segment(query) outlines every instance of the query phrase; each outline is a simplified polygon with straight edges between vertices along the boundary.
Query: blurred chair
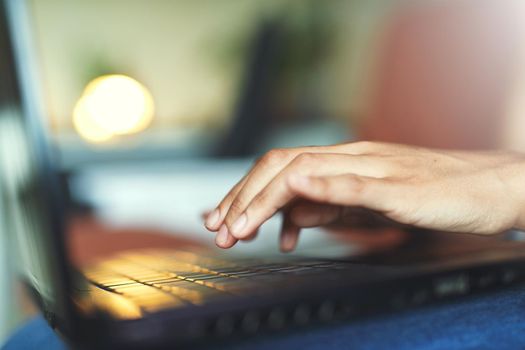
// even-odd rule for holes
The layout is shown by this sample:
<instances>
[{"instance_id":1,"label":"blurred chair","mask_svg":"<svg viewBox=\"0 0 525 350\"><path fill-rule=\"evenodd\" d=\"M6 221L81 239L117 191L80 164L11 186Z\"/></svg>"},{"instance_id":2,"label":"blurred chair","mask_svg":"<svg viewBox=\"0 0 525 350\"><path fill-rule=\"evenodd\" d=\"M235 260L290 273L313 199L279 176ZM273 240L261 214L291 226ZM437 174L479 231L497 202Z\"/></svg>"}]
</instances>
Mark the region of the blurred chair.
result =
<instances>
[{"instance_id":1,"label":"blurred chair","mask_svg":"<svg viewBox=\"0 0 525 350\"><path fill-rule=\"evenodd\" d=\"M456 0L452 1L412 1L396 8L382 42L379 57L377 74L368 110L360 129L360 138L405 143L430 147L475 149L501 146L504 126L507 100L513 86L513 75L519 62L521 42L525 40L520 22L525 22L522 0Z\"/></svg>"}]
</instances>

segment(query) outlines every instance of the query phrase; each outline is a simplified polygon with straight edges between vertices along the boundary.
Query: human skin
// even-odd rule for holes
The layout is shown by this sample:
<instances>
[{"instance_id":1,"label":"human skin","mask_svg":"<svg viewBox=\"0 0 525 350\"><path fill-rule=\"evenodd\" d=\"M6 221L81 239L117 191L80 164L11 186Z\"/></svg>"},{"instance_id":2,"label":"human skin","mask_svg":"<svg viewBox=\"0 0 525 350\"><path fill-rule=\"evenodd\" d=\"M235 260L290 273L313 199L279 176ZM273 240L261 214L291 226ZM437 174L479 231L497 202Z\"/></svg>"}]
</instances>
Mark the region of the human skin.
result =
<instances>
[{"instance_id":1,"label":"human skin","mask_svg":"<svg viewBox=\"0 0 525 350\"><path fill-rule=\"evenodd\" d=\"M205 224L208 230L216 232L216 245L222 248L230 248L240 240L249 240L254 238L260 226L279 211L284 215L280 246L283 251L292 251L296 246L301 228L321 226L344 222L358 209L366 209L398 223L427 229L478 234L495 234L510 228L525 229L525 155L509 152L477 152L436 150L397 144L362 141L328 146L291 148L271 150L258 160L251 169L229 192L207 217Z\"/></svg>"}]
</instances>

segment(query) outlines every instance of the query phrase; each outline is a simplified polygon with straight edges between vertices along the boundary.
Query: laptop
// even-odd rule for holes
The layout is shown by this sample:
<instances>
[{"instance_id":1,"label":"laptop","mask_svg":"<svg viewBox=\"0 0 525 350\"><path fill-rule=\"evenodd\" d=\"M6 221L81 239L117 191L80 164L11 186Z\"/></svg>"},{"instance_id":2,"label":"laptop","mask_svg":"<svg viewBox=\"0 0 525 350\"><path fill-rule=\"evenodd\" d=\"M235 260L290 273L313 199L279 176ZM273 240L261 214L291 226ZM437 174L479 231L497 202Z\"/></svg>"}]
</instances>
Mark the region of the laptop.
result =
<instances>
[{"instance_id":1,"label":"laptop","mask_svg":"<svg viewBox=\"0 0 525 350\"><path fill-rule=\"evenodd\" d=\"M229 341L313 325L352 321L369 315L396 311L511 285L525 281L525 245L519 241L504 239L464 249L438 250L431 245L407 247L403 251L370 258L329 259L294 256L259 257L219 255L208 249L139 248L119 252L83 266L74 264L68 250L67 217L51 147L42 126L43 107L37 85L38 78L31 52L27 10L23 1L1 1L0 14L0 149L0 198L7 224L3 229L17 242L21 277L48 322L70 346L90 348L141 348L172 347L192 344L214 344L218 340ZM424 237L427 233L413 229L415 236Z\"/></svg>"}]
</instances>

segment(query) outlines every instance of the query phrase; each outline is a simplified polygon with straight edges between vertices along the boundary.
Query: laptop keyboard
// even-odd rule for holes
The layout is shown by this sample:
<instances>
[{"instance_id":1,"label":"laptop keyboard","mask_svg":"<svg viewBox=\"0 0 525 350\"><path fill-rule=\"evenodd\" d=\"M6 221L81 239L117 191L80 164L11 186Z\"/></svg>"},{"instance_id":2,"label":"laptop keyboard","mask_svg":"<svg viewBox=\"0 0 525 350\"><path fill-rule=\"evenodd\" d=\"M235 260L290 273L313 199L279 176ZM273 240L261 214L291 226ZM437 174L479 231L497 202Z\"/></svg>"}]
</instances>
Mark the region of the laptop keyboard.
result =
<instances>
[{"instance_id":1,"label":"laptop keyboard","mask_svg":"<svg viewBox=\"0 0 525 350\"><path fill-rule=\"evenodd\" d=\"M123 253L110 260L106 260L85 270L84 273L88 280L98 287L124 297L133 303L145 314L163 309L191 305L202 305L220 299L234 296L253 295L272 292L273 287L279 285L279 291L293 284L299 278L304 281L304 274L322 274L328 270L344 269L348 264L323 260L310 260L280 261L259 259L229 260L204 256L189 252L177 251L163 251L151 250L138 253Z\"/></svg>"}]
</instances>

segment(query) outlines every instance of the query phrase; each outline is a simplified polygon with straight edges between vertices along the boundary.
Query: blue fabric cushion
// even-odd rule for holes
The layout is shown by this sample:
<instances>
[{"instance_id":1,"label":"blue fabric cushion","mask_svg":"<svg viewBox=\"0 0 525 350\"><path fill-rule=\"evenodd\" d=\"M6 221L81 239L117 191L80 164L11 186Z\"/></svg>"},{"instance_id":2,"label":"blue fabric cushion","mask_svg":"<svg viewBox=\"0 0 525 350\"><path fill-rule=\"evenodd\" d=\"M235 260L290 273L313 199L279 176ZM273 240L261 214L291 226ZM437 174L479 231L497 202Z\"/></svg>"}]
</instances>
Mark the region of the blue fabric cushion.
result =
<instances>
[{"instance_id":1,"label":"blue fabric cushion","mask_svg":"<svg viewBox=\"0 0 525 350\"><path fill-rule=\"evenodd\" d=\"M40 349L45 350L59 350L66 349L62 342L49 326L44 318L40 316L37 316L29 321L16 331L2 348L2 350Z\"/></svg>"},{"instance_id":2,"label":"blue fabric cushion","mask_svg":"<svg viewBox=\"0 0 525 350\"><path fill-rule=\"evenodd\" d=\"M457 301L359 321L331 327L327 327L269 337L257 337L234 345L230 344L223 348L233 349L373 349L525 349L525 286L490 293L462 299ZM41 317L37 317L18 330L5 345L3 349L29 349L56 350L65 347Z\"/></svg>"}]
</instances>

